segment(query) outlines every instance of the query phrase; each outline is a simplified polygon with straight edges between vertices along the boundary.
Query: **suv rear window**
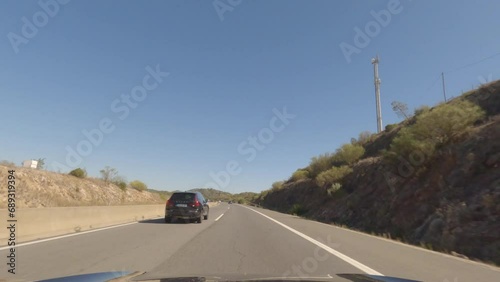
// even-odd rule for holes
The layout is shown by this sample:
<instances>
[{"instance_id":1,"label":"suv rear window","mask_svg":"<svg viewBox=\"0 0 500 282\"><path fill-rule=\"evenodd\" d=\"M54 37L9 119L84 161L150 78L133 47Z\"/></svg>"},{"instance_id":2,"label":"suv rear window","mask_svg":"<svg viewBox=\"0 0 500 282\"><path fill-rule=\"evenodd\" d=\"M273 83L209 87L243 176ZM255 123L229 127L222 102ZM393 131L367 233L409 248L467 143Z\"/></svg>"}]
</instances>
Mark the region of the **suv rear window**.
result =
<instances>
[{"instance_id":1,"label":"suv rear window","mask_svg":"<svg viewBox=\"0 0 500 282\"><path fill-rule=\"evenodd\" d=\"M194 202L195 200L195 194L193 193L175 193L171 196L170 200L174 202Z\"/></svg>"}]
</instances>

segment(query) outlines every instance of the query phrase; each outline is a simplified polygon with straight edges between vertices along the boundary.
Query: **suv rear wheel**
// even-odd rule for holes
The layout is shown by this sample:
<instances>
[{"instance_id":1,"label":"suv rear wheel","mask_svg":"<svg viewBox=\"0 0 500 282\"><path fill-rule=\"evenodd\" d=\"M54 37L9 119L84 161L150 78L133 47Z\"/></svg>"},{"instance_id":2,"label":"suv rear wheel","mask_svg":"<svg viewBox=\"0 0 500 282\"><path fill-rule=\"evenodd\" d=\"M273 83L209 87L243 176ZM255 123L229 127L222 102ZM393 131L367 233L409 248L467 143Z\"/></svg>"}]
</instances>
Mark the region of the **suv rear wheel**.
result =
<instances>
[{"instance_id":1,"label":"suv rear wheel","mask_svg":"<svg viewBox=\"0 0 500 282\"><path fill-rule=\"evenodd\" d=\"M166 216L164 220L166 224L167 223L171 223L172 219L173 218L167 217Z\"/></svg>"}]
</instances>

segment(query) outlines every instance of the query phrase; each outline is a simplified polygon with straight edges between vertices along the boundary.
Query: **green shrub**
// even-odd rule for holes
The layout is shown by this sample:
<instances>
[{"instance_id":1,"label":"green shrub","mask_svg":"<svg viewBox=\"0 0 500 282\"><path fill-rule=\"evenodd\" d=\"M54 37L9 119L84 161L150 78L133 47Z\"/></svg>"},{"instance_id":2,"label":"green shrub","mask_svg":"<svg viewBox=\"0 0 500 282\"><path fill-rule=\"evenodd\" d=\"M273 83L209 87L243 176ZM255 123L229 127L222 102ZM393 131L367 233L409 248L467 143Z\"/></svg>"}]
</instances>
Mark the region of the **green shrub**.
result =
<instances>
[{"instance_id":1,"label":"green shrub","mask_svg":"<svg viewBox=\"0 0 500 282\"><path fill-rule=\"evenodd\" d=\"M352 168L351 168L347 166L341 166L339 167L334 167L330 169L319 174L316 178L316 183L321 187L330 186L335 183L340 181L347 175L352 172Z\"/></svg>"},{"instance_id":2,"label":"green shrub","mask_svg":"<svg viewBox=\"0 0 500 282\"><path fill-rule=\"evenodd\" d=\"M397 136L393 140L390 146L390 150L386 152L385 156L392 160L396 160L398 156L408 157L413 153L422 153L426 156L433 156L435 149L435 145L431 139L420 139L416 137L410 128L404 128L399 131Z\"/></svg>"},{"instance_id":3,"label":"green shrub","mask_svg":"<svg viewBox=\"0 0 500 282\"><path fill-rule=\"evenodd\" d=\"M304 179L308 179L309 177L309 172L306 170L298 169L300 170L295 171L292 175L291 179L292 181L296 181Z\"/></svg>"},{"instance_id":4,"label":"green shrub","mask_svg":"<svg viewBox=\"0 0 500 282\"><path fill-rule=\"evenodd\" d=\"M284 182L282 181L276 181L278 182L274 182L272 185L272 191L282 190L281 189L283 188Z\"/></svg>"},{"instance_id":5,"label":"green shrub","mask_svg":"<svg viewBox=\"0 0 500 282\"><path fill-rule=\"evenodd\" d=\"M338 149L333 157L334 162L341 164L345 164L350 165L354 164L357 161L364 155L365 151L365 150L363 146L355 144L356 145L350 144L345 144L340 148Z\"/></svg>"},{"instance_id":6,"label":"green shrub","mask_svg":"<svg viewBox=\"0 0 500 282\"><path fill-rule=\"evenodd\" d=\"M259 197L262 199L263 199L269 194L270 190L270 189L266 190L265 190L261 192Z\"/></svg>"},{"instance_id":7,"label":"green shrub","mask_svg":"<svg viewBox=\"0 0 500 282\"><path fill-rule=\"evenodd\" d=\"M398 124L387 124L385 127L385 131L387 132L391 131L398 126L396 125Z\"/></svg>"},{"instance_id":8,"label":"green shrub","mask_svg":"<svg viewBox=\"0 0 500 282\"><path fill-rule=\"evenodd\" d=\"M123 191L125 191L127 186L127 182L125 177L119 175L115 175L111 181L111 182L117 186Z\"/></svg>"},{"instance_id":9,"label":"green shrub","mask_svg":"<svg viewBox=\"0 0 500 282\"><path fill-rule=\"evenodd\" d=\"M303 207L302 205L298 204L294 204L290 210L290 214L292 214L298 216L305 214L307 212Z\"/></svg>"},{"instance_id":10,"label":"green shrub","mask_svg":"<svg viewBox=\"0 0 500 282\"><path fill-rule=\"evenodd\" d=\"M80 178L85 178L87 175L87 173L85 169L77 168L73 170L68 173L70 175Z\"/></svg>"},{"instance_id":11,"label":"green shrub","mask_svg":"<svg viewBox=\"0 0 500 282\"><path fill-rule=\"evenodd\" d=\"M119 182L115 182L115 186L116 185L123 191L125 191L127 186L127 183L123 181L117 181Z\"/></svg>"},{"instance_id":12,"label":"green shrub","mask_svg":"<svg viewBox=\"0 0 500 282\"><path fill-rule=\"evenodd\" d=\"M330 197L331 196L342 188L342 185L340 183L336 182L337 183L333 183L330 188L327 189L327 193Z\"/></svg>"},{"instance_id":13,"label":"green shrub","mask_svg":"<svg viewBox=\"0 0 500 282\"><path fill-rule=\"evenodd\" d=\"M443 105L434 109L434 110L423 113L417 118L417 122L411 128L413 134L420 139L430 139L439 144L446 144L464 133L468 127L478 120L484 117L485 113L479 106L467 101L456 101L458 102Z\"/></svg>"},{"instance_id":14,"label":"green shrub","mask_svg":"<svg viewBox=\"0 0 500 282\"><path fill-rule=\"evenodd\" d=\"M457 140L460 136L467 132L467 129L471 126L478 120L484 117L485 113L479 106L467 101L458 101L453 103L443 104L435 108L431 111L426 111L417 116L415 124L402 129L394 139L390 146L390 151L385 155L392 158L398 156L407 157L411 154L417 152L424 153L427 157L432 156L437 148Z\"/></svg>"},{"instance_id":15,"label":"green shrub","mask_svg":"<svg viewBox=\"0 0 500 282\"><path fill-rule=\"evenodd\" d=\"M326 153L321 155L313 157L309 165L306 169L308 172L310 178L315 178L318 174L331 168L333 164L333 157L334 155L330 153Z\"/></svg>"},{"instance_id":16,"label":"green shrub","mask_svg":"<svg viewBox=\"0 0 500 282\"><path fill-rule=\"evenodd\" d=\"M363 145L372 140L372 137L375 135L368 131L364 131L360 133L357 140L357 144L362 145Z\"/></svg>"},{"instance_id":17,"label":"green shrub","mask_svg":"<svg viewBox=\"0 0 500 282\"><path fill-rule=\"evenodd\" d=\"M139 191L143 191L147 189L147 185L142 182L138 180L131 181L129 185L133 188Z\"/></svg>"},{"instance_id":18,"label":"green shrub","mask_svg":"<svg viewBox=\"0 0 500 282\"><path fill-rule=\"evenodd\" d=\"M418 116L429 111L430 109L430 107L425 105L419 107L414 110L414 115L417 116Z\"/></svg>"}]
</instances>

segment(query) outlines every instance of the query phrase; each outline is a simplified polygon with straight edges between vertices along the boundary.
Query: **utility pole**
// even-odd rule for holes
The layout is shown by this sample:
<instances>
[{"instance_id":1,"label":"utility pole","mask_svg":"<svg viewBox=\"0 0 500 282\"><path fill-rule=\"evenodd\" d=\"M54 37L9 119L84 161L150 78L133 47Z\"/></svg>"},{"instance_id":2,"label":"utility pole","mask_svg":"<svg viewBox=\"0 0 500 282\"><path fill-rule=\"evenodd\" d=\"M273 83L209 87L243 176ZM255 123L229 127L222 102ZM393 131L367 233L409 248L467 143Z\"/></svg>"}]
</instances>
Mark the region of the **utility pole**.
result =
<instances>
[{"instance_id":1,"label":"utility pole","mask_svg":"<svg viewBox=\"0 0 500 282\"><path fill-rule=\"evenodd\" d=\"M374 80L375 88L376 104L377 124L377 131L379 134L382 130L383 125L382 124L381 104L380 103L380 84L381 82L379 78L378 71L378 65L379 61L378 54L376 57L371 60L371 61L374 66Z\"/></svg>"},{"instance_id":2,"label":"utility pole","mask_svg":"<svg viewBox=\"0 0 500 282\"><path fill-rule=\"evenodd\" d=\"M445 81L444 76L444 72L442 72L442 84L443 90L444 100L446 103L447 99L446 96Z\"/></svg>"}]
</instances>

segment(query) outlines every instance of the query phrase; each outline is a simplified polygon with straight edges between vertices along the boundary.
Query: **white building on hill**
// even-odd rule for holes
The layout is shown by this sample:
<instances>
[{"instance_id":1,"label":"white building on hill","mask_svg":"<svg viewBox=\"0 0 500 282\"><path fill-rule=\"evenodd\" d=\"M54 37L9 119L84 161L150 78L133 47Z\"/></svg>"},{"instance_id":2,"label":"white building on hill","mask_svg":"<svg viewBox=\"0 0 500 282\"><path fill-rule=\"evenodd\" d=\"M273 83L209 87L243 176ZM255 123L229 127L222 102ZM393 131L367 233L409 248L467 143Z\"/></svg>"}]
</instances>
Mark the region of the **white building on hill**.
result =
<instances>
[{"instance_id":1,"label":"white building on hill","mask_svg":"<svg viewBox=\"0 0 500 282\"><path fill-rule=\"evenodd\" d=\"M23 162L23 167L35 168L36 170L38 163L38 161L34 160L27 160Z\"/></svg>"}]
</instances>

